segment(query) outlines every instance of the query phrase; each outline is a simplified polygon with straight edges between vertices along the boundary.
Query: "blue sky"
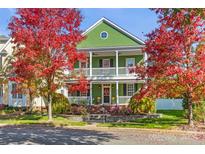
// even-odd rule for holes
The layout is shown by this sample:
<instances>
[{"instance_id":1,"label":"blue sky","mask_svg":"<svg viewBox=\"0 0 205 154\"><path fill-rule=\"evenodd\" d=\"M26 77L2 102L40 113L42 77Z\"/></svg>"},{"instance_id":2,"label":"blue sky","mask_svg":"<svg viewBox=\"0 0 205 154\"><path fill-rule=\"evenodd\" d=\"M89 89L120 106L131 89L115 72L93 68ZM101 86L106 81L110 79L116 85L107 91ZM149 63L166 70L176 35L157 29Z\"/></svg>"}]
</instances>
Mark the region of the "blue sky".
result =
<instances>
[{"instance_id":1,"label":"blue sky","mask_svg":"<svg viewBox=\"0 0 205 154\"><path fill-rule=\"evenodd\" d=\"M82 14L84 17L84 19L81 26L81 29L84 30L86 29L93 24L102 17L108 18L110 20L124 29L142 39L145 40L145 36L144 35L151 31L155 28L157 27L157 17L155 13L148 9L138 9L140 8L133 9L127 8L129 9L117 9L119 8L111 9L104 9L98 8L94 9L88 8L83 8L85 9L80 9ZM9 35L9 30L8 32L7 26L9 22L11 17L15 14L15 9L0 9L0 34L7 35Z\"/></svg>"}]
</instances>

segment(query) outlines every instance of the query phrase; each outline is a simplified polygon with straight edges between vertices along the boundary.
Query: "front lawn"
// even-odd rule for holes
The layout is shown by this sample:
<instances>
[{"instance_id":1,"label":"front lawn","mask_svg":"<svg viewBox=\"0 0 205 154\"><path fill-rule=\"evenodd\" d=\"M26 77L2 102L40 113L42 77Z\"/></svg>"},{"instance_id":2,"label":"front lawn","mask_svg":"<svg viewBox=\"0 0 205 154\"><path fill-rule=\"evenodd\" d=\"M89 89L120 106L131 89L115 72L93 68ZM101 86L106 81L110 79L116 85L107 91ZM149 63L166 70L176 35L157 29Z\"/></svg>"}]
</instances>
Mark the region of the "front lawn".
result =
<instances>
[{"instance_id":1,"label":"front lawn","mask_svg":"<svg viewBox=\"0 0 205 154\"><path fill-rule=\"evenodd\" d=\"M0 124L12 125L27 124L47 124L48 119L47 115L35 114L27 114L23 115L13 115L9 116L9 115L5 116L1 116L0 114ZM58 126L82 126L86 125L86 122L72 121L66 118L59 116L55 116L54 114L53 118L53 122L48 124Z\"/></svg>"},{"instance_id":2,"label":"front lawn","mask_svg":"<svg viewBox=\"0 0 205 154\"><path fill-rule=\"evenodd\" d=\"M109 127L117 127L134 128L147 128L168 129L176 128L178 126L182 125L187 124L187 119L184 118L184 111L178 110L160 110L156 113L161 113L162 115L162 117L160 118L152 118L137 119L133 121L128 122L124 122L106 123L99 124L96 126Z\"/></svg>"}]
</instances>

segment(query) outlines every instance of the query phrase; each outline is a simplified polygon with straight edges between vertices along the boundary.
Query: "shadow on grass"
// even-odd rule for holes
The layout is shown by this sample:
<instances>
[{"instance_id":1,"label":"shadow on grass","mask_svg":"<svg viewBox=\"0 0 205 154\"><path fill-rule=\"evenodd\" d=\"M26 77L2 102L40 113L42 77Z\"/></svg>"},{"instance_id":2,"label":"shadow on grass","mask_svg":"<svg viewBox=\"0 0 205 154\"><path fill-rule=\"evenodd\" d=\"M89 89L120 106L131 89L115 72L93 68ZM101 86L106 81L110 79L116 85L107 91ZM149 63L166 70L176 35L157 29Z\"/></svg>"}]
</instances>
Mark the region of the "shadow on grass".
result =
<instances>
[{"instance_id":1,"label":"shadow on grass","mask_svg":"<svg viewBox=\"0 0 205 154\"><path fill-rule=\"evenodd\" d=\"M6 126L0 127L0 144L34 144L55 145L84 145L82 144L89 145L94 145L101 144L104 142L108 142L112 139L119 139L116 137L109 133L99 132L101 131L87 130L79 129L61 128L44 125L17 125L15 126Z\"/></svg>"}]
</instances>

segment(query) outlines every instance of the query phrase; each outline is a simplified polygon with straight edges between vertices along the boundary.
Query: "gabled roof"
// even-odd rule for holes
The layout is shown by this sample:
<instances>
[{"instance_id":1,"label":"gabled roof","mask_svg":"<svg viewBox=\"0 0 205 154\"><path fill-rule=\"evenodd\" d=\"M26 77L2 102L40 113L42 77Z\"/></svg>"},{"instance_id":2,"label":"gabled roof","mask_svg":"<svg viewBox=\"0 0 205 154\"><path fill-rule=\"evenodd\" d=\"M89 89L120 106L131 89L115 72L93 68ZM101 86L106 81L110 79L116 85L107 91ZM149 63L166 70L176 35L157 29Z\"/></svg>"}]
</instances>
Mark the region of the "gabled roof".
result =
<instances>
[{"instance_id":1,"label":"gabled roof","mask_svg":"<svg viewBox=\"0 0 205 154\"><path fill-rule=\"evenodd\" d=\"M12 38L9 38L7 42L4 44L2 48L0 48L0 53L7 47L10 42L11 42Z\"/></svg>"},{"instance_id":2,"label":"gabled roof","mask_svg":"<svg viewBox=\"0 0 205 154\"><path fill-rule=\"evenodd\" d=\"M141 44L144 45L145 43L144 41L130 33L119 26L111 21L104 17L102 18L92 25L84 32L82 34L85 36L87 34L93 29L101 23L104 22L111 26L112 27L116 29L122 33L136 41Z\"/></svg>"}]
</instances>

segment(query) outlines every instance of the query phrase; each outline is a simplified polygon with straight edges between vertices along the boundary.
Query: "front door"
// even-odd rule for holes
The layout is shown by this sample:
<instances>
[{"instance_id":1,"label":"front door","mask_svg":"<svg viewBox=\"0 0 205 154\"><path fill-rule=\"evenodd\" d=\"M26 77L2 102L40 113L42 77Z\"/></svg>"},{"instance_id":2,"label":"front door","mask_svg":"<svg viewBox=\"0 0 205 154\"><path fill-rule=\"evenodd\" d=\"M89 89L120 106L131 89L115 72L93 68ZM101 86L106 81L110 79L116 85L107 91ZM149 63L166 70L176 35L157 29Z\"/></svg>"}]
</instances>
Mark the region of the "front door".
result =
<instances>
[{"instance_id":1,"label":"front door","mask_svg":"<svg viewBox=\"0 0 205 154\"><path fill-rule=\"evenodd\" d=\"M110 102L110 97L111 93L110 95L111 90L110 92L110 86L103 86L103 103L105 104L109 104Z\"/></svg>"}]
</instances>

